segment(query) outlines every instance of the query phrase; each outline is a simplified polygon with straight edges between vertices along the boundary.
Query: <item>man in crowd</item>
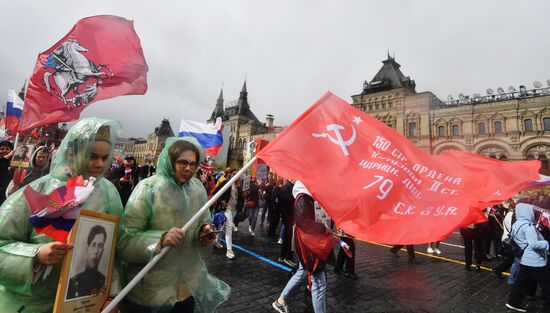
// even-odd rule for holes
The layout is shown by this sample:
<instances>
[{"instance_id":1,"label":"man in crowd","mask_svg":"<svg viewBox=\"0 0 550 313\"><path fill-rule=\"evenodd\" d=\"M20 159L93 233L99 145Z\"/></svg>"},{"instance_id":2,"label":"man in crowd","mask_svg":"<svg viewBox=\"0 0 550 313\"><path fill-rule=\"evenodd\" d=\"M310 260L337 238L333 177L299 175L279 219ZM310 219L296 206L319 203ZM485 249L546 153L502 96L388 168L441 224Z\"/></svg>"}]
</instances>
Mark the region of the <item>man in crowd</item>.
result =
<instances>
[{"instance_id":1,"label":"man in crowd","mask_svg":"<svg viewBox=\"0 0 550 313\"><path fill-rule=\"evenodd\" d=\"M140 168L139 175L140 180L147 178L155 174L156 170L154 166L152 164L151 160L147 160L145 165L144 165Z\"/></svg>"},{"instance_id":2,"label":"man in crowd","mask_svg":"<svg viewBox=\"0 0 550 313\"><path fill-rule=\"evenodd\" d=\"M267 216L268 223L270 222L272 213L273 203L272 195L274 184L275 186L275 181L273 177L273 173L269 173L268 178L265 184L261 190L262 194L265 204L265 208L262 212L261 222L260 224L262 227Z\"/></svg>"},{"instance_id":3,"label":"man in crowd","mask_svg":"<svg viewBox=\"0 0 550 313\"><path fill-rule=\"evenodd\" d=\"M276 233L280 218L280 201L279 196L280 198L281 189L283 185L283 180L278 178L277 184L273 186L272 193L272 209L269 214L270 216L270 223L268 232L268 236L275 238L278 237Z\"/></svg>"},{"instance_id":4,"label":"man in crowd","mask_svg":"<svg viewBox=\"0 0 550 313\"><path fill-rule=\"evenodd\" d=\"M259 208L259 202L260 198L259 187L255 180L252 177L249 188L245 194L245 205L247 209L249 225L249 233L253 236L255 236L255 228L257 223L257 219Z\"/></svg>"},{"instance_id":5,"label":"man in crowd","mask_svg":"<svg viewBox=\"0 0 550 313\"><path fill-rule=\"evenodd\" d=\"M13 171L10 167L10 162L13 156L13 145L9 140L0 141L0 206L6 198L6 190L13 176Z\"/></svg>"},{"instance_id":6,"label":"man in crowd","mask_svg":"<svg viewBox=\"0 0 550 313\"><path fill-rule=\"evenodd\" d=\"M109 180L114 184L118 191L122 202L124 206L125 206L134 188L138 183L139 177L137 170L136 159L132 156L129 155L124 158L123 164L113 169L109 175Z\"/></svg>"},{"instance_id":7,"label":"man in crowd","mask_svg":"<svg viewBox=\"0 0 550 313\"><path fill-rule=\"evenodd\" d=\"M280 205L280 212L282 219L282 224L284 228L284 232L282 238L282 242L281 251L280 255L279 262L283 262L292 267L296 266L293 255L291 245L292 247L292 233L294 221L294 205L293 188L294 186L291 181L287 180L280 190L279 196L278 197Z\"/></svg>"}]
</instances>

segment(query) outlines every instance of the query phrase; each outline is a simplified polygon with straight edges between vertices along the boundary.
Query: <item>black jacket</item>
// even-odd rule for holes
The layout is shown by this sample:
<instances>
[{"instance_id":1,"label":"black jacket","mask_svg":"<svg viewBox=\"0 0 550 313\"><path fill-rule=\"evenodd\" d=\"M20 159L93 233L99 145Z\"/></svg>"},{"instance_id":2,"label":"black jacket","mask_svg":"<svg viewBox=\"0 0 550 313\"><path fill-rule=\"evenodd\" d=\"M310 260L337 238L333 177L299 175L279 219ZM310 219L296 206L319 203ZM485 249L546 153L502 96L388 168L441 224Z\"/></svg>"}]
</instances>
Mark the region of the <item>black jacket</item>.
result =
<instances>
[{"instance_id":1,"label":"black jacket","mask_svg":"<svg viewBox=\"0 0 550 313\"><path fill-rule=\"evenodd\" d=\"M119 180L125 176L125 166L121 165L113 169L109 174L109 179L115 186L119 193L123 206L125 206L132 192L134 187L138 184L139 180L139 176L137 170L137 166L133 165L129 180L130 180L134 183L132 184L129 182L122 182Z\"/></svg>"},{"instance_id":2,"label":"black jacket","mask_svg":"<svg viewBox=\"0 0 550 313\"><path fill-rule=\"evenodd\" d=\"M294 198L292 192L294 186L291 182L286 182L280 189L278 193L279 205L281 217L285 220L288 219L293 220L294 204Z\"/></svg>"},{"instance_id":3,"label":"black jacket","mask_svg":"<svg viewBox=\"0 0 550 313\"><path fill-rule=\"evenodd\" d=\"M9 184L13 177L13 170L14 169L10 168L10 164L11 158L9 159L3 158L5 157L0 157L0 205L3 203L6 198L5 197L6 190Z\"/></svg>"}]
</instances>

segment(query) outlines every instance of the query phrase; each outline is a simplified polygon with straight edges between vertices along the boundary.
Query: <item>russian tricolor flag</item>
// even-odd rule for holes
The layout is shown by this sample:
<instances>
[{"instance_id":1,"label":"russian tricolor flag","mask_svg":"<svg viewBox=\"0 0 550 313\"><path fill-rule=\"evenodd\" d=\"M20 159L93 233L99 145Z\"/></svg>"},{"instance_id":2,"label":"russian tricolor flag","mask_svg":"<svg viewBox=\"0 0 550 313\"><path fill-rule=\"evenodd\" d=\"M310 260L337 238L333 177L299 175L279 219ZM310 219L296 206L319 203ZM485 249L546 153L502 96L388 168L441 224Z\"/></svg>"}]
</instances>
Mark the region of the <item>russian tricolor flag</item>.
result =
<instances>
[{"instance_id":1,"label":"russian tricolor flag","mask_svg":"<svg viewBox=\"0 0 550 313\"><path fill-rule=\"evenodd\" d=\"M223 143L222 131L223 129L222 120L219 116L216 120L215 124L207 124L183 119L181 122L179 131L178 136L181 137L189 136L191 137L195 137L201 145L205 150L206 156L216 156Z\"/></svg>"},{"instance_id":2,"label":"russian tricolor flag","mask_svg":"<svg viewBox=\"0 0 550 313\"><path fill-rule=\"evenodd\" d=\"M9 90L8 93L6 111L6 130L11 130L11 135L13 135L17 132L19 125L23 109L23 100L20 99L14 90Z\"/></svg>"},{"instance_id":3,"label":"russian tricolor flag","mask_svg":"<svg viewBox=\"0 0 550 313\"><path fill-rule=\"evenodd\" d=\"M95 178L91 177L88 181L84 181L83 176L73 177L68 179L67 184L56 189L47 195L41 193L36 191L29 186L24 187L23 194L31 211L28 219L31 225L34 227L37 234L43 234L57 241L64 242L77 219L80 213L82 204L89 198L94 189L93 185Z\"/></svg>"},{"instance_id":4,"label":"russian tricolor flag","mask_svg":"<svg viewBox=\"0 0 550 313\"><path fill-rule=\"evenodd\" d=\"M523 189L526 190L541 187L548 185L550 185L550 176L539 174L540 178L539 180L528 183L527 186Z\"/></svg>"}]
</instances>

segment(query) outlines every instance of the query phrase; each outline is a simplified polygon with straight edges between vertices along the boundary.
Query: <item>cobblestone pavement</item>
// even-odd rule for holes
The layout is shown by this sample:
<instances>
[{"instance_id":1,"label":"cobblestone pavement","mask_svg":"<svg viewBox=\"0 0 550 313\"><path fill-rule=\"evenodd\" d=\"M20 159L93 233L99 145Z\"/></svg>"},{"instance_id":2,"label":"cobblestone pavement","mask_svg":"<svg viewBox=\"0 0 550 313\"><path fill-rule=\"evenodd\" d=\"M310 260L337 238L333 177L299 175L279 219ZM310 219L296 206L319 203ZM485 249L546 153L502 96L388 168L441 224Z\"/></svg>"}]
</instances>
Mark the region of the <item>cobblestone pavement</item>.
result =
<instances>
[{"instance_id":1,"label":"cobblestone pavement","mask_svg":"<svg viewBox=\"0 0 550 313\"><path fill-rule=\"evenodd\" d=\"M360 277L355 281L332 272L332 266L327 266L327 312L392 312L507 312L505 305L508 296L509 288L505 280L501 280L489 271L491 263L483 264L487 267L478 273L474 270L466 272L462 261L464 257L459 235L455 233L441 244L442 255L445 259L433 257L426 253L426 245L415 246L420 265L408 264L406 250L399 251L400 258L393 257L387 246L371 243L357 242L356 272ZM206 259L209 271L230 285L232 289L231 299L221 306L218 312L276 312L270 305L280 294L291 274L284 270L258 258L260 256L276 262L281 250L275 239L267 237L265 228L259 226L256 230L256 236L251 236L248 231L248 224L245 222L240 224L240 232L234 233L233 242L239 246L255 253L255 257L234 247L236 258L232 261L225 257L225 249L221 250L216 249ZM310 300L306 299L305 288L289 302L290 312L308 312ZM541 298L528 302L528 312L550 312L543 307Z\"/></svg>"}]
</instances>

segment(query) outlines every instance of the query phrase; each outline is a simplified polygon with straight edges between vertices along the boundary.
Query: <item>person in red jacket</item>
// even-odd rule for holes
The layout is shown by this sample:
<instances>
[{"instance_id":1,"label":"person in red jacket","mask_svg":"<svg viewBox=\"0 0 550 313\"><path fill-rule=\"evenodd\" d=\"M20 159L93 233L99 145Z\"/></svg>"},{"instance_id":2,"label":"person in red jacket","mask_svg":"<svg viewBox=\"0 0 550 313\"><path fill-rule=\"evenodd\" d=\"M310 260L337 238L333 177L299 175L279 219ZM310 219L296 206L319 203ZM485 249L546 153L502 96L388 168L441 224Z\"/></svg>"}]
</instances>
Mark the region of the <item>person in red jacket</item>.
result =
<instances>
[{"instance_id":1,"label":"person in red jacket","mask_svg":"<svg viewBox=\"0 0 550 313\"><path fill-rule=\"evenodd\" d=\"M293 190L293 195L295 198L294 218L295 222L295 240L296 252L299 258L299 268L288 282L280 296L272 305L274 309L281 313L287 313L288 309L287 302L294 293L307 281L312 294L312 302L315 313L326 313L326 307L325 297L326 293L326 277L325 272L326 262L334 244L334 240L330 231L325 224L316 221L315 214L315 201L311 194L304 185L300 181L296 181Z\"/></svg>"}]
</instances>

